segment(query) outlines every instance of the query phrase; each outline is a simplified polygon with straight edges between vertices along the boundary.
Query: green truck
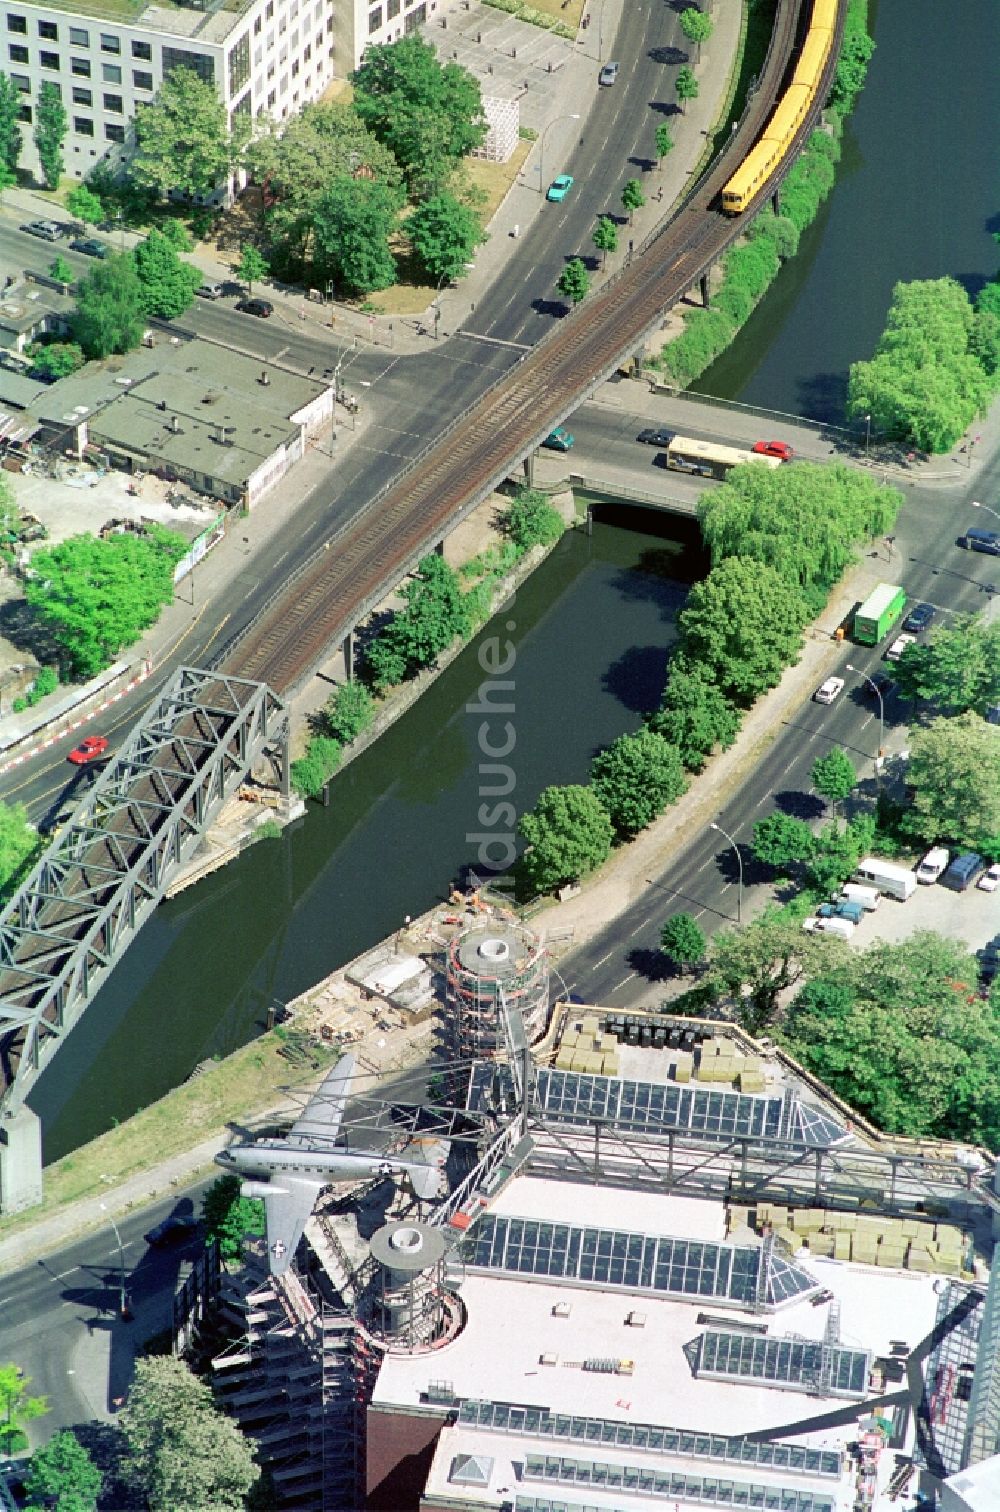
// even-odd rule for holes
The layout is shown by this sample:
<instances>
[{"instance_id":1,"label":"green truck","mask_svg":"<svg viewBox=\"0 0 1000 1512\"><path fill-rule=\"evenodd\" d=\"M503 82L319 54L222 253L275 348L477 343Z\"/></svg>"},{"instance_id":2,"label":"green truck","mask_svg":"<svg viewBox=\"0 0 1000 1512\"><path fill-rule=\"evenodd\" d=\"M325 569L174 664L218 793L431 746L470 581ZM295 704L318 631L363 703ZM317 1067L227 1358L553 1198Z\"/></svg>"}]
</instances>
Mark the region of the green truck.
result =
<instances>
[{"instance_id":1,"label":"green truck","mask_svg":"<svg viewBox=\"0 0 1000 1512\"><path fill-rule=\"evenodd\" d=\"M902 616L906 605L906 595L901 585L879 584L855 612L853 638L863 645L875 645L884 638Z\"/></svg>"}]
</instances>

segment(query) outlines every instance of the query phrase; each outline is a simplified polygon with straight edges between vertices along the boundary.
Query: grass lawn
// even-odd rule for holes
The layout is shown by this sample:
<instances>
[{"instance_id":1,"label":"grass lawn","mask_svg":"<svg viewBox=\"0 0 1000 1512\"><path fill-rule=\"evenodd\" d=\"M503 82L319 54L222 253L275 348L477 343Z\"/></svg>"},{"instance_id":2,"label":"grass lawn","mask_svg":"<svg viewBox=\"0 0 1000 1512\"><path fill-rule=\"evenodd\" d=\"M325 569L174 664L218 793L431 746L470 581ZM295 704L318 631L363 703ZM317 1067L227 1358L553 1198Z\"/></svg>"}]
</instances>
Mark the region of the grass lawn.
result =
<instances>
[{"instance_id":1,"label":"grass lawn","mask_svg":"<svg viewBox=\"0 0 1000 1512\"><path fill-rule=\"evenodd\" d=\"M526 0L531 8L537 11L554 17L570 28L576 30L579 26L585 0L569 0L564 5L563 0Z\"/></svg>"},{"instance_id":2,"label":"grass lawn","mask_svg":"<svg viewBox=\"0 0 1000 1512\"><path fill-rule=\"evenodd\" d=\"M301 1069L277 1053L283 1042L273 1031L245 1046L121 1124L45 1169L43 1205L0 1220L0 1237L6 1237L73 1202L119 1185L125 1179L186 1151L250 1113L280 1101L280 1088L304 1085L318 1076L317 1069ZM337 1051L316 1045L316 1055L331 1062Z\"/></svg>"}]
</instances>

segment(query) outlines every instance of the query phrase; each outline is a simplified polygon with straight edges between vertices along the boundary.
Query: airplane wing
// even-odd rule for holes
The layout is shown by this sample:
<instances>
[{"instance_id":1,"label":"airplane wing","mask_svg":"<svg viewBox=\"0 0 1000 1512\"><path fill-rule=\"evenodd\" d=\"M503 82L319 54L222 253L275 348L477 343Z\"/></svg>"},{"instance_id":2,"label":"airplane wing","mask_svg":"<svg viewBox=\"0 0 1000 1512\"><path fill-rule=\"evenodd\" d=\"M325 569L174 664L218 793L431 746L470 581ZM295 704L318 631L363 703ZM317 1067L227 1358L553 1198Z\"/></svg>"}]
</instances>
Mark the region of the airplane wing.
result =
<instances>
[{"instance_id":1,"label":"airplane wing","mask_svg":"<svg viewBox=\"0 0 1000 1512\"><path fill-rule=\"evenodd\" d=\"M355 1075L355 1058L351 1053L342 1057L328 1074L319 1088L314 1094L286 1137L288 1142L315 1148L318 1140L321 1147L334 1142L339 1131L351 1090L351 1083Z\"/></svg>"},{"instance_id":2,"label":"airplane wing","mask_svg":"<svg viewBox=\"0 0 1000 1512\"><path fill-rule=\"evenodd\" d=\"M317 1198L325 1183L318 1180L281 1176L281 1183L264 1195L267 1249L270 1273L277 1276L285 1272L291 1263L304 1228L311 1214Z\"/></svg>"},{"instance_id":3,"label":"airplane wing","mask_svg":"<svg viewBox=\"0 0 1000 1512\"><path fill-rule=\"evenodd\" d=\"M404 1152L406 1174L416 1196L424 1200L431 1200L444 1194L447 1189L445 1167L450 1150L450 1142L444 1139L423 1137L412 1140Z\"/></svg>"}]
</instances>

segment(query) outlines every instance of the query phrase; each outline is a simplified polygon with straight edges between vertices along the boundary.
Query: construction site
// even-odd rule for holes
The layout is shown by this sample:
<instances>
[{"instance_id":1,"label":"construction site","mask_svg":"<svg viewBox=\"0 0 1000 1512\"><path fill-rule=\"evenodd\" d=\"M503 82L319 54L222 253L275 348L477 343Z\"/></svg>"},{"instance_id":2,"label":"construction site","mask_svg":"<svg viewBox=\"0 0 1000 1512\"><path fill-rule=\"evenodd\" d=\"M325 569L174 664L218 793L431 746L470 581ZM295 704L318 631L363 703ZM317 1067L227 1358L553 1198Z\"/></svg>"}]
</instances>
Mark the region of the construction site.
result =
<instances>
[{"instance_id":1,"label":"construction site","mask_svg":"<svg viewBox=\"0 0 1000 1512\"><path fill-rule=\"evenodd\" d=\"M209 1306L216 1396L255 1440L281 1506L301 1512L363 1508L439 1512L634 1512L658 1503L798 1512L868 1512L932 1495L955 1512L1000 1506L1000 1283L991 1266L999 1203L994 1157L967 1147L884 1138L775 1047L724 1023L564 1002L554 988L546 944L503 908L475 895L419 921L298 1006L305 1019L367 999L372 1012L426 1025L421 1071L385 1080L352 1057L348 1096L320 1088L287 1137L308 1155L369 1157L371 1176L322 1188L290 1262L272 1232L247 1244L242 1267L221 1275ZM432 1197L399 1171L408 1153L431 1145L442 1169Z\"/></svg>"}]
</instances>

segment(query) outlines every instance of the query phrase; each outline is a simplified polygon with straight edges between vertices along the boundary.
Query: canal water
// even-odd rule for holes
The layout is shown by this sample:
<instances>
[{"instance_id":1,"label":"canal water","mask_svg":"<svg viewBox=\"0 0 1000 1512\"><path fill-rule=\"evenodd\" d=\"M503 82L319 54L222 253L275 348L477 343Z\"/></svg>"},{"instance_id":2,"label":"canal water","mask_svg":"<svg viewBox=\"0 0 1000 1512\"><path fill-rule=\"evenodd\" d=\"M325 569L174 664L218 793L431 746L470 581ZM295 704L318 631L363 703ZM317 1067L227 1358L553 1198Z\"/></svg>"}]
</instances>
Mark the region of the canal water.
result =
<instances>
[{"instance_id":1,"label":"canal water","mask_svg":"<svg viewBox=\"0 0 1000 1512\"><path fill-rule=\"evenodd\" d=\"M39 1083L31 1104L43 1119L47 1164L178 1085L200 1061L242 1045L261 1029L270 1003L287 1001L445 895L465 867L478 865L479 834L502 838L508 826L479 822L480 788L480 725L494 750L510 742L504 724L510 719L515 746L503 759L514 771L513 803L523 813L546 785L585 781L595 750L639 724L641 713L658 702L674 620L691 580L705 571L693 524L661 521L678 539L644 533L654 516L633 510L632 531L597 522L591 538L582 529L569 532L517 595L395 726L332 782L330 808L310 805L307 818L278 840L261 842L237 861L158 909ZM497 717L467 710L484 679L479 650L497 639L502 644L483 655L488 671L513 648L513 667L501 675L514 688L492 691L487 705L507 700L514 709ZM490 860L502 856L502 843L489 849Z\"/></svg>"},{"instance_id":2,"label":"canal water","mask_svg":"<svg viewBox=\"0 0 1000 1512\"><path fill-rule=\"evenodd\" d=\"M876 43L866 86L846 127L836 185L815 223L803 236L798 256L787 264L732 346L695 384L697 391L842 424L850 363L871 357L883 328L895 282L954 276L973 296L998 267L995 153L998 119L996 60L1000 55L1000 7L995 0L968 0L946 12L937 0L879 0L871 5L869 24Z\"/></svg>"}]
</instances>

